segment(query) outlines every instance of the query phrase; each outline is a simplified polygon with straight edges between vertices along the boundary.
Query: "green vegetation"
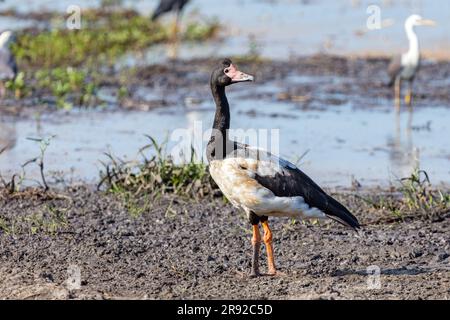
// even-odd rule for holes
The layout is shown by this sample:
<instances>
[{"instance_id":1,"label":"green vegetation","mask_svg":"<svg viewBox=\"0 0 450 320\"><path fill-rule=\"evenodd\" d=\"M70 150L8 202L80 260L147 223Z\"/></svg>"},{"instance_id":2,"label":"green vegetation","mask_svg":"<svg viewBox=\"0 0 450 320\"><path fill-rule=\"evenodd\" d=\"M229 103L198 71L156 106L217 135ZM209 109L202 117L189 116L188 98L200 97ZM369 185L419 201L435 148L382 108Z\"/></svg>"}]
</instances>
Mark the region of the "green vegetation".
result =
<instances>
[{"instance_id":1,"label":"green vegetation","mask_svg":"<svg viewBox=\"0 0 450 320\"><path fill-rule=\"evenodd\" d=\"M53 12L55 24L61 27L48 30L27 29L18 35L18 40L13 49L17 58L19 65L36 68L95 66L99 63L106 63L113 64L116 58L129 51L145 49L155 44L172 40L171 27L152 22L148 17L140 15L137 11L121 9L121 10L104 11L100 9L92 9L82 11L82 25L80 30L71 30L64 27L64 17ZM215 20L206 22L195 22L189 23L185 31L181 36L182 40L201 41L216 36L220 26Z\"/></svg>"},{"instance_id":2,"label":"green vegetation","mask_svg":"<svg viewBox=\"0 0 450 320\"><path fill-rule=\"evenodd\" d=\"M5 234L14 236L20 234L26 233L31 234L45 234L55 236L60 231L66 228L68 224L66 215L68 208L58 208L51 205L46 205L34 213L27 215L20 215L10 219L5 219L0 217L0 232Z\"/></svg>"},{"instance_id":3,"label":"green vegetation","mask_svg":"<svg viewBox=\"0 0 450 320\"><path fill-rule=\"evenodd\" d=\"M32 73L28 73L27 79L24 72L20 72L14 80L7 81L5 86L9 91L13 93L15 98L18 99L32 95L34 93L39 93L40 98L46 95L54 97L56 106L58 108L70 109L74 106L90 106L100 101L95 94L98 89L98 83L97 74L90 73L82 69L78 69L70 67L58 67L49 69L44 68Z\"/></svg>"},{"instance_id":4,"label":"green vegetation","mask_svg":"<svg viewBox=\"0 0 450 320\"><path fill-rule=\"evenodd\" d=\"M205 23L194 22L190 22L187 26L186 30L182 37L185 41L205 41L203 40L216 37L220 28L219 22L215 20L212 20Z\"/></svg>"},{"instance_id":5,"label":"green vegetation","mask_svg":"<svg viewBox=\"0 0 450 320\"><path fill-rule=\"evenodd\" d=\"M29 165L34 164L38 166L40 171L41 181L35 181L43 190L45 192L49 190L45 175L45 166L44 162L45 156L46 151L49 146L51 141L55 136L51 136L46 138L28 138L29 140L34 141L38 143L40 152L38 156L31 159L27 161L21 165L21 174L13 174L10 181L6 181L3 177L0 171L0 181L2 184L4 189L7 190L11 194L18 193L22 191L22 186L26 178L26 169ZM0 149L0 155L2 152Z\"/></svg>"},{"instance_id":6,"label":"green vegetation","mask_svg":"<svg viewBox=\"0 0 450 320\"><path fill-rule=\"evenodd\" d=\"M97 87L95 80L89 80L89 75L84 71L75 69L71 67L65 68L56 68L49 70L41 70L35 73L37 83L35 87L39 88L43 93L47 91L56 98L57 107L68 109L72 108L73 104L80 105L80 106L89 105L96 101L95 94ZM68 102L68 97L73 97L72 102Z\"/></svg>"},{"instance_id":7,"label":"green vegetation","mask_svg":"<svg viewBox=\"0 0 450 320\"><path fill-rule=\"evenodd\" d=\"M42 233L53 235L57 234L57 232L67 226L66 211L60 208L56 208L51 206L47 206L43 212L37 212L23 218L27 223L29 227L29 231L31 234Z\"/></svg>"},{"instance_id":8,"label":"green vegetation","mask_svg":"<svg viewBox=\"0 0 450 320\"><path fill-rule=\"evenodd\" d=\"M133 161L126 162L110 154L106 154L110 160L110 164L103 163L104 169L100 172L101 180L97 188L106 188L107 191L118 195L122 200L125 207L131 216L136 217L151 209L153 202L166 195L176 195L186 198L199 200L201 198L217 195L218 189L209 174L206 164L197 162L193 150L190 161L180 164L176 164L171 157L166 154L166 143L158 144L152 137L148 136L150 143L139 150L139 154L143 157L143 161L138 163ZM171 205L169 205L166 212L166 216L171 216ZM144 152L153 150L153 156L147 157Z\"/></svg>"},{"instance_id":9,"label":"green vegetation","mask_svg":"<svg viewBox=\"0 0 450 320\"><path fill-rule=\"evenodd\" d=\"M32 95L50 94L55 97L57 108L70 108L74 106L89 106L97 102L95 95L101 78L111 77L104 74L104 70L108 70L119 57L130 51L140 51L158 43L174 41L172 27L152 22L147 16L142 16L136 11L118 7L113 10L93 9L82 11L81 22L81 30L71 30L65 27L66 17L59 13L53 12L41 12L35 19L52 22L52 29L29 28L24 30L17 35L17 42L11 47L14 53L21 72L15 80L7 82L6 87L17 100ZM202 41L216 36L220 26L216 21L190 22L180 36L181 40L190 41ZM120 1L106 1L112 6L119 5ZM21 15L13 12L3 12L4 15Z\"/></svg>"},{"instance_id":10,"label":"green vegetation","mask_svg":"<svg viewBox=\"0 0 450 320\"><path fill-rule=\"evenodd\" d=\"M450 208L450 194L438 189L433 188L427 173L423 170L416 168L409 177L400 179L400 186L393 190L392 194L383 196L365 197L358 197L377 210L382 210L388 212L395 220L403 220L409 218L420 218L439 219L441 215L449 212Z\"/></svg>"},{"instance_id":11,"label":"green vegetation","mask_svg":"<svg viewBox=\"0 0 450 320\"><path fill-rule=\"evenodd\" d=\"M39 155L25 162L21 167L21 173L15 174L7 181L3 178L0 171L0 201L7 201L14 198L33 198L44 200L63 200L70 205L72 204L72 199L66 196L56 193L50 191L45 174L45 154L49 146L53 136L46 138L28 138L37 143L39 147ZM61 230L68 226L66 215L69 207L59 205L49 202L42 208L37 208L34 213L27 215L18 214L13 217L7 218L0 216L0 233L11 235L15 235L23 233L35 234L40 233L55 235ZM39 169L41 181L28 180L26 169L30 164L35 164ZM25 185L25 181L34 183L38 187L31 187L31 185Z\"/></svg>"},{"instance_id":12,"label":"green vegetation","mask_svg":"<svg viewBox=\"0 0 450 320\"><path fill-rule=\"evenodd\" d=\"M450 194L444 193L440 190L433 190L428 174L424 171L417 168L413 172L410 177L401 179L401 184L400 190L403 195L403 201L404 203L410 211L416 211L425 216L432 217L438 213L443 211L450 210Z\"/></svg>"},{"instance_id":13,"label":"green vegetation","mask_svg":"<svg viewBox=\"0 0 450 320\"><path fill-rule=\"evenodd\" d=\"M169 34L167 29L158 24L154 24L146 17L141 16L135 11L114 11L105 17L95 10L82 12L82 26L80 30L70 30L65 28L33 32L26 31L19 35L14 51L20 65L42 68L63 67L69 65L73 67L85 65L92 65L98 62L106 62L113 63L115 58L130 50L144 49L149 46L169 39Z\"/></svg>"},{"instance_id":14,"label":"green vegetation","mask_svg":"<svg viewBox=\"0 0 450 320\"><path fill-rule=\"evenodd\" d=\"M107 191L123 195L129 209L136 207L134 199L146 195L148 201L156 199L164 195L171 194L197 199L215 194L217 188L210 177L206 164L197 161L193 152L189 162L181 164L176 164L171 157L167 155L165 149L166 143L159 145L152 137L148 137L151 143L142 148L139 152L143 158L143 161L139 163L133 162L126 162L107 153L111 163L107 164L103 163L105 169L101 171L101 181L98 188L105 186ZM153 150L154 155L149 158L143 153L149 149ZM139 210L130 210L139 214Z\"/></svg>"},{"instance_id":15,"label":"green vegetation","mask_svg":"<svg viewBox=\"0 0 450 320\"><path fill-rule=\"evenodd\" d=\"M5 88L10 91L13 92L16 98L20 98L26 95L27 93L27 87L25 83L25 76L24 72L19 72L14 80L10 80L5 83Z\"/></svg>"}]
</instances>

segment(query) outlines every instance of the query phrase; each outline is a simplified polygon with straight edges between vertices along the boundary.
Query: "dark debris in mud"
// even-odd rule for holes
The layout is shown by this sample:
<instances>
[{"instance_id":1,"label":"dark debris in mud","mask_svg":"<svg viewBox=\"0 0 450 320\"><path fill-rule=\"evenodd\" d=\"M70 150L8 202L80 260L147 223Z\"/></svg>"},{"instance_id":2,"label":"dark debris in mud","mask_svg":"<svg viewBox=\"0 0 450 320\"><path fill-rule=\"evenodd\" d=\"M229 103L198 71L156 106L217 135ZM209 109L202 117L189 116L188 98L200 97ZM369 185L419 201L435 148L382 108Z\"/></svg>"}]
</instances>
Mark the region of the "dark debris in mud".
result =
<instances>
[{"instance_id":1,"label":"dark debris in mud","mask_svg":"<svg viewBox=\"0 0 450 320\"><path fill-rule=\"evenodd\" d=\"M375 209L357 197L342 193L335 195L356 214L364 226L363 232L358 235L330 222L321 225L294 223L288 219L272 219L276 260L283 275L253 279L247 276L251 261L250 228L243 214L219 199L208 199L197 202L168 197L160 198L138 216L132 217L118 196L83 187L73 187L59 192L59 197L0 197L0 298L103 299L125 298L174 299L194 298L307 299L429 299L448 298L450 285L450 216L446 212L437 220L422 219L388 222L389 213L381 209ZM371 266L379 267L381 272L381 289L368 288L367 268ZM68 269L75 267L81 271L81 288L74 289L67 285Z\"/></svg>"},{"instance_id":2,"label":"dark debris in mud","mask_svg":"<svg viewBox=\"0 0 450 320\"><path fill-rule=\"evenodd\" d=\"M293 103L297 108L308 109L338 108L344 104L359 108L375 108L392 104L393 90L385 85L388 79L386 72L389 60L384 58L345 58L337 56L317 55L281 61L239 58L234 59L240 69L256 76L255 85L234 87L229 90L238 93L241 99L258 99ZM98 75L97 89L112 93L111 102L107 104L108 108L120 108L126 110L147 110L172 106L187 106L193 101L197 104L204 102L209 96L209 82L210 72L221 59L172 60L163 65L152 65L145 67L116 71L112 69L102 75ZM425 61L415 82L415 107L449 106L450 102L448 91L450 68L450 62L437 62ZM15 109L15 114L24 115L31 113L29 109L19 106L34 104L23 98L18 106L16 101L10 99L3 103L8 106L8 110ZM40 92L35 92L32 99L35 104ZM123 90L127 93L121 98L117 93Z\"/></svg>"},{"instance_id":3,"label":"dark debris in mud","mask_svg":"<svg viewBox=\"0 0 450 320\"><path fill-rule=\"evenodd\" d=\"M241 99L258 99L270 101L281 101L291 103L301 109L313 109L338 108L344 105L350 105L357 108L376 108L393 104L393 89L386 86L388 80L386 71L390 60L384 58L374 59L355 58L351 59L336 56L319 55L293 59L289 61L249 60L242 58L235 59L240 69L256 76L255 85L234 87L229 90L238 93ZM173 61L163 66L159 65L149 66L141 69L129 78L129 90L132 98L135 88L144 87L150 92L156 90L165 97L164 103L159 107L178 105L183 101L198 100L198 104L205 101L205 97L209 97L209 88L208 84L210 72L220 59L196 59L188 61ZM423 65L419 75L415 82L415 107L450 106L450 97L448 93L450 62L428 62Z\"/></svg>"}]
</instances>

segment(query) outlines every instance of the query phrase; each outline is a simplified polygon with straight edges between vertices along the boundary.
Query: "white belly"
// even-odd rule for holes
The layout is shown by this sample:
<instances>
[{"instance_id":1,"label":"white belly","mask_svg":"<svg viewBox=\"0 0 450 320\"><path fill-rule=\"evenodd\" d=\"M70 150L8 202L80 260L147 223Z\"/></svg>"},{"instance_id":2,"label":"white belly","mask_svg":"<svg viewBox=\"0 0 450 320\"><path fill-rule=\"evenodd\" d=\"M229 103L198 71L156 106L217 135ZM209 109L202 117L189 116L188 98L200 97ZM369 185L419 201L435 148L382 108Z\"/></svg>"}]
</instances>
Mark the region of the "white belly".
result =
<instances>
[{"instance_id":1,"label":"white belly","mask_svg":"<svg viewBox=\"0 0 450 320\"><path fill-rule=\"evenodd\" d=\"M402 71L400 75L402 79L408 80L414 77L415 73L416 73L419 66L420 57L419 56L418 52L414 51L411 53L407 53L403 55L402 54L402 59L401 63L402 67Z\"/></svg>"}]
</instances>

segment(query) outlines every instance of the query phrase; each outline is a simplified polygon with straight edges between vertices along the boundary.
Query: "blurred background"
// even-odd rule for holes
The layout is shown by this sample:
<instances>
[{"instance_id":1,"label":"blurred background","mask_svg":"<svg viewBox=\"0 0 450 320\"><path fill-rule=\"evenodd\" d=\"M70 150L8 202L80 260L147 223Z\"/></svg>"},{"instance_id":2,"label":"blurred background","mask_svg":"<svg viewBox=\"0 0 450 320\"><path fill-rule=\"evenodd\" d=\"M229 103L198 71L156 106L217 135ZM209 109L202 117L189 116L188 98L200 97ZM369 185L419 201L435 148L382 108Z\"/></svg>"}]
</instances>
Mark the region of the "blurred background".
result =
<instances>
[{"instance_id":1,"label":"blurred background","mask_svg":"<svg viewBox=\"0 0 450 320\"><path fill-rule=\"evenodd\" d=\"M439 28L421 30L423 51L427 56L448 58L450 54L450 3L430 0L340 0L336 1L318 0L232 0L226 1L192 0L185 9L186 19L197 19L199 15L217 19L226 27L222 34L227 36L225 40L218 43L208 43L199 47L186 45L181 52L181 57L186 58L216 55L233 55L246 53L249 48L249 42L254 40L263 56L278 59L284 59L290 55L302 55L323 52L341 54L392 54L392 50L402 50L408 45L404 33L403 22L410 14L419 13L425 17L431 17L439 22ZM5 0L0 5L0 10L16 10L22 13L55 11L64 12L71 5L76 5L83 9L100 7L110 3L120 3L121 6L137 10L140 14L150 16L160 0L129 0L115 1L61 0L11 1ZM383 28L379 30L367 30L366 23L369 15L366 11L370 5L379 5ZM19 19L12 17L3 17L0 21L0 29L16 29L34 24L33 19ZM158 59L158 55L154 54L153 59Z\"/></svg>"},{"instance_id":2,"label":"blurred background","mask_svg":"<svg viewBox=\"0 0 450 320\"><path fill-rule=\"evenodd\" d=\"M161 141L168 138L174 129L191 128L200 120L204 131L211 126L214 107L208 88L208 76L214 59L227 56L235 58L259 77L255 84L232 89L229 94L232 110L232 128L280 128L280 154L295 162L316 181L331 186L387 186L419 167L426 170L436 184L450 184L450 149L448 142L450 66L450 2L427 0L393 0L375 1L341 0L231 0L225 1L191 0L183 12L175 45L171 33L174 15L166 15L153 24L150 18L159 1L111 1L60 0L8 1L0 2L0 30L14 30L19 38L13 47L22 77L8 85L9 93L0 109L0 169L4 177L21 170L21 165L40 152L33 138L51 138L46 154L46 167L56 181L96 181L106 151L131 160L146 142L145 133ZM408 44L403 23L412 12L437 21L437 27L417 30L424 59L424 70L417 82L417 97L414 112L395 113L390 90L382 86L387 79L386 69L389 57L407 50ZM68 30L65 24L70 4L81 8L81 30ZM367 29L369 5L379 5L381 29ZM38 172L29 169L28 177L38 176Z\"/></svg>"}]
</instances>

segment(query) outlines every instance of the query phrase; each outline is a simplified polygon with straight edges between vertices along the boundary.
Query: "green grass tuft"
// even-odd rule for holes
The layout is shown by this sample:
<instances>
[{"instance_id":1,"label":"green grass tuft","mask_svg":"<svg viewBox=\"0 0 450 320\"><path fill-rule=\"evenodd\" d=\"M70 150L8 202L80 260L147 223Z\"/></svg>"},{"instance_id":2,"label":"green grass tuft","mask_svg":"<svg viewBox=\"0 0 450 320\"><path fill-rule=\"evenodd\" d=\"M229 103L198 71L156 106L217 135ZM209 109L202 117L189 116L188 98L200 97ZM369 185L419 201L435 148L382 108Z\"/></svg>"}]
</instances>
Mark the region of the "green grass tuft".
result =
<instances>
[{"instance_id":1,"label":"green grass tuft","mask_svg":"<svg viewBox=\"0 0 450 320\"><path fill-rule=\"evenodd\" d=\"M123 9L113 10L91 9L82 11L81 30L70 30L65 27L65 17L57 13L51 13L55 26L50 30L27 29L18 34L18 43L12 47L20 66L25 66L35 68L41 68L93 66L103 63L113 64L118 57L129 51L146 49L152 45L172 40L171 27L152 22L148 17L140 15L137 11ZM188 25L185 33L181 35L184 40L202 41L216 36L220 26L215 20L205 22L193 22Z\"/></svg>"},{"instance_id":2,"label":"green grass tuft","mask_svg":"<svg viewBox=\"0 0 450 320\"><path fill-rule=\"evenodd\" d=\"M103 163L104 168L100 173L101 180L98 187L103 188L110 192L121 195L125 201L126 206L131 214L136 216L147 210L150 206L149 201L157 199L165 195L169 195L174 194L182 197L198 199L217 195L218 191L217 187L211 178L206 163L196 161L194 154L188 162L179 164L175 163L171 157L167 155L165 150L166 144L158 144L152 137L148 137L151 143L144 147L140 151L144 161L138 163L134 161L128 162L122 160L108 153L109 163ZM152 149L154 155L150 158L146 156L144 152ZM142 203L142 196L145 196L144 203Z\"/></svg>"},{"instance_id":3,"label":"green grass tuft","mask_svg":"<svg viewBox=\"0 0 450 320\"><path fill-rule=\"evenodd\" d=\"M391 190L391 194L365 197L356 196L377 211L382 211L386 212L395 220L404 220L408 218L419 218L438 219L450 211L450 194L433 187L426 171L415 168L409 177L403 178L399 180L400 186Z\"/></svg>"}]
</instances>

